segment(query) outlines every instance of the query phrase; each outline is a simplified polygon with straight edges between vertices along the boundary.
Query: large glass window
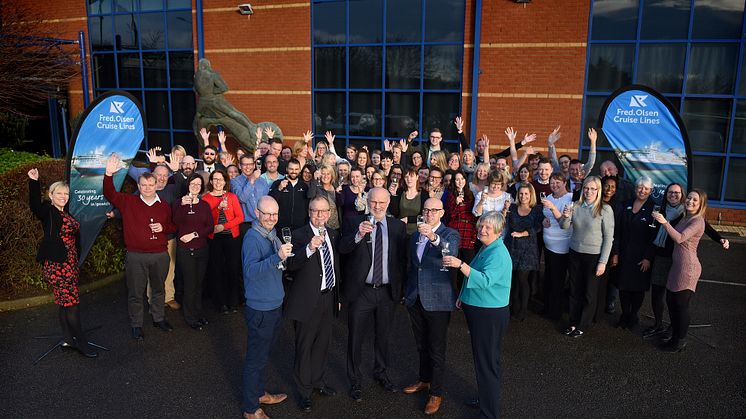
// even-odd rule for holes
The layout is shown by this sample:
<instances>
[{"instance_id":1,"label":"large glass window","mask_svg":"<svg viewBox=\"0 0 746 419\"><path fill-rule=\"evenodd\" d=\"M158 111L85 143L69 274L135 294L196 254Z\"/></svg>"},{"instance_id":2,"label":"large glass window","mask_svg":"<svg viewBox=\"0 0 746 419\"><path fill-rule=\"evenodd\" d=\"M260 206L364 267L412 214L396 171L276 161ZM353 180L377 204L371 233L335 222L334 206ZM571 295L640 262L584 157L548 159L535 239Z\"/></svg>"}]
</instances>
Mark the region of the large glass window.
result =
<instances>
[{"instance_id":1,"label":"large glass window","mask_svg":"<svg viewBox=\"0 0 746 419\"><path fill-rule=\"evenodd\" d=\"M705 189L714 206L746 208L746 148L746 55L744 49L744 0L592 0L591 6L583 120L580 142L582 151L589 149L585 133L588 127L598 127L599 112L610 92L629 84L640 84L652 87L663 94L679 112L687 128L692 154L692 186ZM613 157L613 150L601 131L598 144L599 154Z\"/></svg>"},{"instance_id":2,"label":"large glass window","mask_svg":"<svg viewBox=\"0 0 746 419\"><path fill-rule=\"evenodd\" d=\"M366 145L382 149L382 140L405 137L416 129L424 139L431 128L441 128L448 147L454 147L456 135L453 119L460 114L463 66L463 41L465 0L314 0L312 4L313 110L314 130L319 137L327 130L332 130L342 144Z\"/></svg>"},{"instance_id":3,"label":"large glass window","mask_svg":"<svg viewBox=\"0 0 746 419\"><path fill-rule=\"evenodd\" d=\"M88 32L90 41L94 94L97 96L113 89L126 90L139 100L144 108L148 131L143 149L158 146L168 150L176 144L182 144L190 154L196 155L197 144L191 131L191 123L195 110L195 97L192 89L195 64L192 41L193 37L191 0L88 0Z\"/></svg>"}]
</instances>

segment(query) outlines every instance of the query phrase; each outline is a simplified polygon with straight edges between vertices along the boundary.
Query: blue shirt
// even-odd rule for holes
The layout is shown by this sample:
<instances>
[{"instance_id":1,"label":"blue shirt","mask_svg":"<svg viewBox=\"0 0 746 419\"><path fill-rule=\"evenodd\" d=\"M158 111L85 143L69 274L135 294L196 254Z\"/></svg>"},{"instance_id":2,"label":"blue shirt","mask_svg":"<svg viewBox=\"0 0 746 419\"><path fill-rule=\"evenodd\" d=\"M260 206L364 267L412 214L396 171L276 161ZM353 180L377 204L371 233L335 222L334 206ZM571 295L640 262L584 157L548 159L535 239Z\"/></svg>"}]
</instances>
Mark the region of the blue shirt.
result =
<instances>
[{"instance_id":1,"label":"blue shirt","mask_svg":"<svg viewBox=\"0 0 746 419\"><path fill-rule=\"evenodd\" d=\"M499 308L508 306L510 293L512 268L512 260L502 238L498 238L488 246L482 248L477 254L469 265L471 269L469 277L466 279L459 298L462 302L472 306L487 308Z\"/></svg>"},{"instance_id":2,"label":"blue shirt","mask_svg":"<svg viewBox=\"0 0 746 419\"><path fill-rule=\"evenodd\" d=\"M243 276L245 291L246 305L257 311L269 311L279 308L282 304L284 296L284 291L282 283L282 272L278 267L281 261L271 241L260 233L256 228L251 228L245 235L242 248Z\"/></svg>"},{"instance_id":3,"label":"blue shirt","mask_svg":"<svg viewBox=\"0 0 746 419\"><path fill-rule=\"evenodd\" d=\"M252 222L256 221L256 215L255 210L259 199L268 194L269 188L269 184L260 177L252 184L246 176L242 174L231 180L231 191L236 194L241 204L244 215L244 222Z\"/></svg>"}]
</instances>

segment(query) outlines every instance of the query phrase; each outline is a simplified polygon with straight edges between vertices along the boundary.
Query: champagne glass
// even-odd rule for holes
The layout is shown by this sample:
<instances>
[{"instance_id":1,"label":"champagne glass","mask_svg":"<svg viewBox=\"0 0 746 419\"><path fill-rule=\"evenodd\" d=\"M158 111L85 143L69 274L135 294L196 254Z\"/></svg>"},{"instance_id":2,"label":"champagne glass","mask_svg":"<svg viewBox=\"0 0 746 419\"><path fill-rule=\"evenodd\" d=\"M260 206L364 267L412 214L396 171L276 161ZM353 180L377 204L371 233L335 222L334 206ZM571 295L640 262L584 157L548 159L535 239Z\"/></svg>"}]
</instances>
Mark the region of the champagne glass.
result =
<instances>
[{"instance_id":1,"label":"champagne glass","mask_svg":"<svg viewBox=\"0 0 746 419\"><path fill-rule=\"evenodd\" d=\"M150 223L151 233L150 240L156 240L157 238L157 236L155 235L154 226L153 228L154 220L153 218L150 218Z\"/></svg>"},{"instance_id":2,"label":"champagne glass","mask_svg":"<svg viewBox=\"0 0 746 419\"><path fill-rule=\"evenodd\" d=\"M423 215L419 215L418 214L416 223L418 227L423 224L425 223L424 217ZM420 233L420 235L417 242L418 245L422 244L427 239L422 235Z\"/></svg>"},{"instance_id":3,"label":"champagne glass","mask_svg":"<svg viewBox=\"0 0 746 419\"><path fill-rule=\"evenodd\" d=\"M195 212L193 210L193 205L194 197L190 191L189 195L190 201L189 206L189 210L187 214L195 214Z\"/></svg>"},{"instance_id":4,"label":"champagne glass","mask_svg":"<svg viewBox=\"0 0 746 419\"><path fill-rule=\"evenodd\" d=\"M374 227L375 225L375 216L371 214L369 214L368 216L368 220ZM368 243L372 243L372 231L368 236L367 244Z\"/></svg>"},{"instance_id":5,"label":"champagne glass","mask_svg":"<svg viewBox=\"0 0 746 419\"><path fill-rule=\"evenodd\" d=\"M505 200L503 205L506 207L507 207L506 213L510 213L511 199L510 195L508 195Z\"/></svg>"},{"instance_id":6,"label":"champagne glass","mask_svg":"<svg viewBox=\"0 0 746 419\"><path fill-rule=\"evenodd\" d=\"M542 200L546 199L546 192L540 192L540 199Z\"/></svg>"},{"instance_id":7,"label":"champagne glass","mask_svg":"<svg viewBox=\"0 0 746 419\"><path fill-rule=\"evenodd\" d=\"M281 229L281 233L283 238L284 243L287 244L291 243L292 237L291 230L289 227L285 227ZM287 256L291 257L296 256L292 252Z\"/></svg>"},{"instance_id":8,"label":"champagne glass","mask_svg":"<svg viewBox=\"0 0 746 419\"><path fill-rule=\"evenodd\" d=\"M449 243L447 241L441 240L440 246L441 248L441 252L442 256L448 256L450 253ZM440 271L447 272L448 268L444 265L443 264L440 270Z\"/></svg>"},{"instance_id":9,"label":"champagne glass","mask_svg":"<svg viewBox=\"0 0 746 419\"><path fill-rule=\"evenodd\" d=\"M318 228L319 234L319 235L324 241L322 245L322 247L326 245L325 239L326 235L326 228L322 226Z\"/></svg>"},{"instance_id":10,"label":"champagne glass","mask_svg":"<svg viewBox=\"0 0 746 419\"><path fill-rule=\"evenodd\" d=\"M262 160L258 159L255 162L255 166L256 170L257 170L261 171L262 165Z\"/></svg>"},{"instance_id":11,"label":"champagne glass","mask_svg":"<svg viewBox=\"0 0 746 419\"><path fill-rule=\"evenodd\" d=\"M653 213L659 212L661 208L661 206L659 205L654 205L653 209ZM653 219L649 225L649 227L656 227L655 217Z\"/></svg>"}]
</instances>

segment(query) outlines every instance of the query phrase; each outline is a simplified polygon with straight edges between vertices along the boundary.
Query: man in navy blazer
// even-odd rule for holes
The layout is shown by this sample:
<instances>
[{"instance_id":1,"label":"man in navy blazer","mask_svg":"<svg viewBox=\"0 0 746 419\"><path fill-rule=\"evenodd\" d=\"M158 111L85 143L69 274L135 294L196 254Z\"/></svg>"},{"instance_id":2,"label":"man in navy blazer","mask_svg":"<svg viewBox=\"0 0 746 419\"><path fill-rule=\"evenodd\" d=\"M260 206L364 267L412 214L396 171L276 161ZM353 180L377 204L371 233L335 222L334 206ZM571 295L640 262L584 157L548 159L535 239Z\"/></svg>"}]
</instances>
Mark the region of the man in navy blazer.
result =
<instances>
[{"instance_id":1,"label":"man in navy blazer","mask_svg":"<svg viewBox=\"0 0 746 419\"><path fill-rule=\"evenodd\" d=\"M406 268L406 225L399 220L385 215L391 199L389 192L382 188L372 188L368 194L368 205L374 220L372 224L367 215L345 218L342 230L342 238L340 244L340 251L346 261L345 270L345 280L342 285L342 296L345 303L349 304L348 313L348 345L347 368L348 377L351 383L351 397L356 401L362 401L361 381L362 343L370 332L369 322L374 321L375 353L374 377L384 389L393 392L397 391L385 372L389 362L389 341L395 309L402 296L401 290Z\"/></svg>"},{"instance_id":2,"label":"man in navy blazer","mask_svg":"<svg viewBox=\"0 0 746 419\"><path fill-rule=\"evenodd\" d=\"M419 378L418 382L405 388L404 393L410 394L429 389L429 397L425 407L425 413L430 416L439 410L442 400L442 383L444 372L447 335L447 330L451 314L454 309L457 296L453 280L454 272L442 266L442 249L447 246L451 252L458 252L460 237L456 230L446 227L441 221L444 212L442 200L435 198L429 198L424 202L423 211L424 223L418 225L418 231L410 239L408 273L405 294L405 301L409 314L419 356Z\"/></svg>"},{"instance_id":3,"label":"man in navy blazer","mask_svg":"<svg viewBox=\"0 0 746 419\"><path fill-rule=\"evenodd\" d=\"M333 318L339 313L339 286L342 282L338 243L339 236L337 231L324 226L330 217L330 202L324 197L318 196L310 202L309 209L310 223L293 231L292 240L295 256L288 259L288 271L294 274L288 290L285 307L285 317L293 321L295 332L295 349L294 378L301 398L300 406L303 411L310 412L312 408L311 394L313 389L326 396L334 396L337 392L326 385L324 378L327 356L332 334Z\"/></svg>"}]
</instances>

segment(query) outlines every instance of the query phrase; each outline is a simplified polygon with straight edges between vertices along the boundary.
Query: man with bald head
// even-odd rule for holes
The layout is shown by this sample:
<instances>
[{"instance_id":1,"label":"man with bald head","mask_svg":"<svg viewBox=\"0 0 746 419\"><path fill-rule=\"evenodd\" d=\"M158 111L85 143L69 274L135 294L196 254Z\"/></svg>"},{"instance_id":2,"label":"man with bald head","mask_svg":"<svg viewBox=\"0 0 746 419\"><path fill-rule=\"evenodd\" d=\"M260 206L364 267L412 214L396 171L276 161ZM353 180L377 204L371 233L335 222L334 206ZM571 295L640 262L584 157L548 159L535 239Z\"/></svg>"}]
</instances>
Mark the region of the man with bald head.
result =
<instances>
[{"instance_id":1,"label":"man with bald head","mask_svg":"<svg viewBox=\"0 0 746 419\"><path fill-rule=\"evenodd\" d=\"M401 297L401 289L404 279L406 264L406 228L404 223L397 219L385 216L391 199L389 192L382 188L372 188L367 195L370 214L345 218L342 230L342 238L340 244L340 252L347 262L345 279L342 283L342 299L348 303L348 339L347 372L351 385L350 396L356 401L362 401L362 375L361 371L362 355L362 342L370 331L369 325L372 320L374 324L373 330L375 349L374 377L385 390L393 392L398 391L388 377L386 370L389 363L389 339L395 308Z\"/></svg>"},{"instance_id":2,"label":"man with bald head","mask_svg":"<svg viewBox=\"0 0 746 419\"><path fill-rule=\"evenodd\" d=\"M445 226L441 221L444 214L443 203L439 198L428 198L423 206L424 223L418 225L418 231L410 238L408 272L405 293L405 299L419 356L419 381L403 389L404 393L411 394L428 389L429 395L424 412L430 416L439 410L442 400L442 384L444 373L447 336L447 330L451 314L455 307L457 294L451 277L456 273L442 266L442 248L447 247L454 255L458 252L460 237L457 231Z\"/></svg>"},{"instance_id":3,"label":"man with bald head","mask_svg":"<svg viewBox=\"0 0 746 419\"><path fill-rule=\"evenodd\" d=\"M274 229L277 222L279 209L277 202L268 195L259 199L255 210L256 220L244 237L242 249L244 286L246 299L245 316L248 332L247 349L243 375L242 410L245 419L261 419L267 417L259 405L278 404L287 398L287 394L271 394L265 391L265 369L268 362L270 353L281 324L283 296L282 272L285 268L285 262L292 250L292 244L282 244Z\"/></svg>"}]
</instances>

